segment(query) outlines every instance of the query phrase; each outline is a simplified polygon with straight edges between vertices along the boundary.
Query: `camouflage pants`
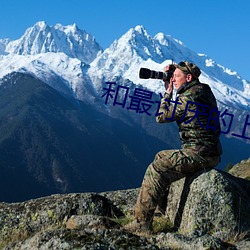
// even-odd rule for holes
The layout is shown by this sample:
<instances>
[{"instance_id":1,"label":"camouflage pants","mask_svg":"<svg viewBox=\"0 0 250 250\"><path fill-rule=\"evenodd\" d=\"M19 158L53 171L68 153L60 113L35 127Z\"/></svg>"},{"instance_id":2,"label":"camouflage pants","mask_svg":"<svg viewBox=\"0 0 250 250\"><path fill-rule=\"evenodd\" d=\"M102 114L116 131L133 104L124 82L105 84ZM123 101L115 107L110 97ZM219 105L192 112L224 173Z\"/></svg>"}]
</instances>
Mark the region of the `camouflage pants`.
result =
<instances>
[{"instance_id":1,"label":"camouflage pants","mask_svg":"<svg viewBox=\"0 0 250 250\"><path fill-rule=\"evenodd\" d=\"M158 204L162 199L171 183L195 172L200 169L206 168L210 168L214 167L218 164L220 160L220 156L212 157L201 157L198 152L191 149L183 149L179 150L167 150L161 151L157 153L153 162L149 166L146 171L142 184L140 192L138 196L137 201L134 212L135 218L139 221L151 221L153 217L154 212Z\"/></svg>"}]
</instances>

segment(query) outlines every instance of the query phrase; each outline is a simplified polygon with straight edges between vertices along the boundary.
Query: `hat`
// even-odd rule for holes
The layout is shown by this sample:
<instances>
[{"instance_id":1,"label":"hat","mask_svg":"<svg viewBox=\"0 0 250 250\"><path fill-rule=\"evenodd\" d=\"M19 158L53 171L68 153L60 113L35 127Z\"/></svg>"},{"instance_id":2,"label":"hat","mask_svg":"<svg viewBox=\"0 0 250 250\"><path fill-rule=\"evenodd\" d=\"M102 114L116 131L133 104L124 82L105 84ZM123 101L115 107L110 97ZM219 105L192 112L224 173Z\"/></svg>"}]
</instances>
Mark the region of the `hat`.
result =
<instances>
[{"instance_id":1,"label":"hat","mask_svg":"<svg viewBox=\"0 0 250 250\"><path fill-rule=\"evenodd\" d=\"M176 67L177 68L184 72L185 73L191 74L195 79L198 79L199 75L200 77L201 72L199 68L193 63L187 62L188 61L185 61L181 62L179 64L175 65Z\"/></svg>"}]
</instances>

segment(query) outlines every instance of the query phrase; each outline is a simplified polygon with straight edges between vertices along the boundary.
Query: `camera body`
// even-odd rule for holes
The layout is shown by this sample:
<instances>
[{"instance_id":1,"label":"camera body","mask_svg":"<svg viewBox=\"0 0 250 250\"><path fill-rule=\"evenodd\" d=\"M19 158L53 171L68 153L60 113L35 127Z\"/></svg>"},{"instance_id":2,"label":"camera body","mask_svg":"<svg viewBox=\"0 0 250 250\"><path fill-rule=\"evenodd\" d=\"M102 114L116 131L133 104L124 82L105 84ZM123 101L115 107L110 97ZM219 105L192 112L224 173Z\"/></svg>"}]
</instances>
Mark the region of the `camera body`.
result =
<instances>
[{"instance_id":1,"label":"camera body","mask_svg":"<svg viewBox=\"0 0 250 250\"><path fill-rule=\"evenodd\" d=\"M147 68L140 68L139 75L140 78L143 79L150 79L148 78L154 79L158 79L167 80L169 82L171 78L173 75L174 71L176 67L172 64L170 65L169 66L169 70L166 72L162 72L151 70Z\"/></svg>"}]
</instances>

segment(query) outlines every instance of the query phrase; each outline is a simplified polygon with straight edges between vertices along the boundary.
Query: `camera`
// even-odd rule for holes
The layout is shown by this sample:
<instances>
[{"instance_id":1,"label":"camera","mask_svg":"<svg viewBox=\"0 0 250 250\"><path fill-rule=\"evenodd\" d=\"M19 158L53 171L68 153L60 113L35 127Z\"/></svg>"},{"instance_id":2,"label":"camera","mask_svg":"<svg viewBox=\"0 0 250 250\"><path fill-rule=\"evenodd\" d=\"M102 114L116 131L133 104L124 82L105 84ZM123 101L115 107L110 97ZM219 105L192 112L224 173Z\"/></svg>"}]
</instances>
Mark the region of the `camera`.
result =
<instances>
[{"instance_id":1,"label":"camera","mask_svg":"<svg viewBox=\"0 0 250 250\"><path fill-rule=\"evenodd\" d=\"M139 75L140 78L145 79L150 79L148 78L154 79L158 79L167 80L169 82L171 77L173 76L174 71L176 67L172 64L169 66L169 70L166 72L162 72L151 70L147 68L140 68Z\"/></svg>"}]
</instances>

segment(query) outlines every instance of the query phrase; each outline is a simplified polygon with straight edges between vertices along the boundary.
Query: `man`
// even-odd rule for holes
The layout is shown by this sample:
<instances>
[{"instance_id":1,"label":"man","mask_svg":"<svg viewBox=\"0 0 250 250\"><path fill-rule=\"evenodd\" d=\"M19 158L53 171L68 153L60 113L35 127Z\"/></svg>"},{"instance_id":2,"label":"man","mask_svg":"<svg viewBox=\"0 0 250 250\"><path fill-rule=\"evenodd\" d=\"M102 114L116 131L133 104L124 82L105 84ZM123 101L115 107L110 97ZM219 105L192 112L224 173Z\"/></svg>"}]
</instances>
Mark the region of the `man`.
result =
<instances>
[{"instance_id":1,"label":"man","mask_svg":"<svg viewBox=\"0 0 250 250\"><path fill-rule=\"evenodd\" d=\"M201 71L195 64L188 62L182 62L175 66L175 70L170 82L165 81L165 86L166 92L161 102L156 121L160 123L166 123L176 121L179 128L179 133L182 144L181 150L164 150L156 154L155 158L146 171L138 197L134 212L135 220L124 227L130 231L147 231L152 230L152 222L154 213L157 206L161 201L171 183L188 175L192 174L199 169L215 167L220 161L220 156L222 152L221 146L219 138L220 132L219 113L218 113L216 100L208 84L200 83L199 78ZM173 97L173 89L177 90L175 99ZM167 72L170 66L166 66L165 71Z\"/></svg>"}]
</instances>

